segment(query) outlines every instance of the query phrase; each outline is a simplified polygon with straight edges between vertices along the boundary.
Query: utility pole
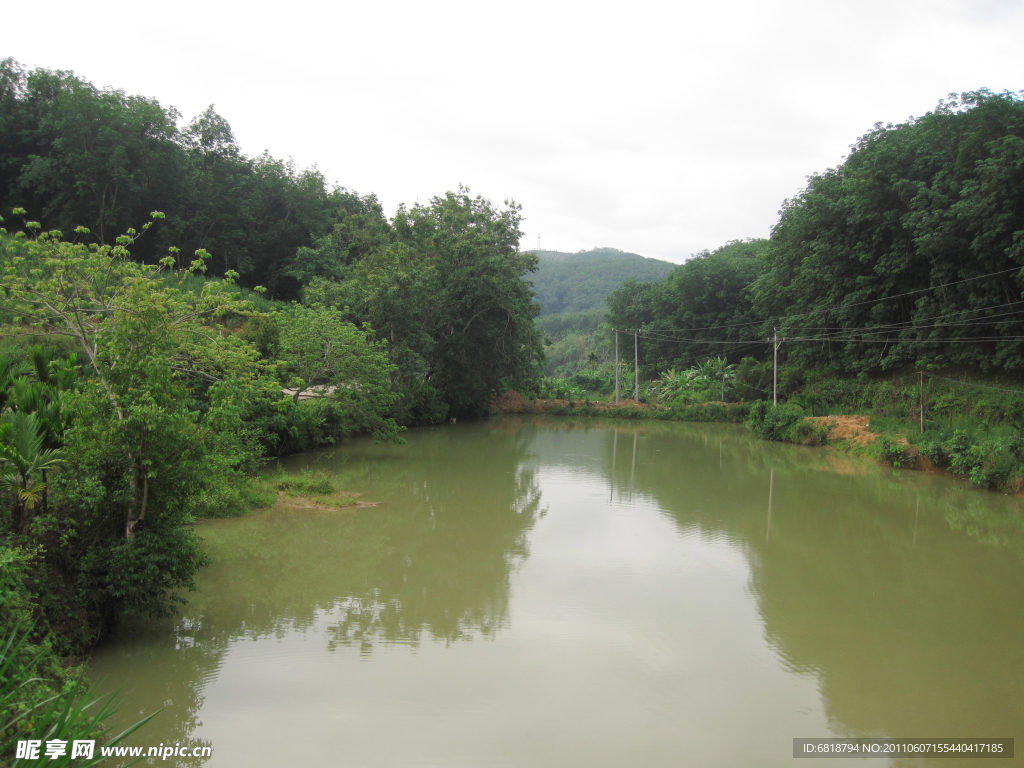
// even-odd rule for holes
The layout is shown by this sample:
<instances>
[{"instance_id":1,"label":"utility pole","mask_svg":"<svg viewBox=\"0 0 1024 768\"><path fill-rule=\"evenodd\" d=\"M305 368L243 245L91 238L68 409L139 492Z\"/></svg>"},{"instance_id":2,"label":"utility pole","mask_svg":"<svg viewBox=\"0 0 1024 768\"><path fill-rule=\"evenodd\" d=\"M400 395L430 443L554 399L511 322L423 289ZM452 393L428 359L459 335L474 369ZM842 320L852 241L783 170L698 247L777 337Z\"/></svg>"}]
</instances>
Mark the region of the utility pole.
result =
<instances>
[{"instance_id":1,"label":"utility pole","mask_svg":"<svg viewBox=\"0 0 1024 768\"><path fill-rule=\"evenodd\" d=\"M773 385L773 405L777 407L777 402L778 358L777 354L779 345L778 341L777 326L774 330L774 362Z\"/></svg>"},{"instance_id":2,"label":"utility pole","mask_svg":"<svg viewBox=\"0 0 1024 768\"><path fill-rule=\"evenodd\" d=\"M924 424L925 420L924 415L925 400L924 399L923 376L923 371L920 372L920 430L923 435L924 431Z\"/></svg>"},{"instance_id":3,"label":"utility pole","mask_svg":"<svg viewBox=\"0 0 1024 768\"><path fill-rule=\"evenodd\" d=\"M637 403L639 400L638 377L638 333L634 332L635 348L635 355L634 359L635 365L635 389L634 398Z\"/></svg>"},{"instance_id":4,"label":"utility pole","mask_svg":"<svg viewBox=\"0 0 1024 768\"><path fill-rule=\"evenodd\" d=\"M613 329L615 333L615 404L620 402L619 356L618 333L618 329Z\"/></svg>"}]
</instances>

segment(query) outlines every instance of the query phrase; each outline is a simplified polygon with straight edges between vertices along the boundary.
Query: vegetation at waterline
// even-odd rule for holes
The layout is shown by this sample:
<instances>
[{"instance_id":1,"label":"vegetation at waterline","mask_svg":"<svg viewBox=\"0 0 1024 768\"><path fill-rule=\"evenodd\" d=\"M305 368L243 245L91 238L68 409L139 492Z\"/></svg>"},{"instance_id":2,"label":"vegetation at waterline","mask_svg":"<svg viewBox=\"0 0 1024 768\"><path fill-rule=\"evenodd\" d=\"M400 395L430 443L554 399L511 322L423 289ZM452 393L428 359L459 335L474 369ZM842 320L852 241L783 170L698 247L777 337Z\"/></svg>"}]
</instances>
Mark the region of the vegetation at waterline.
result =
<instances>
[{"instance_id":1,"label":"vegetation at waterline","mask_svg":"<svg viewBox=\"0 0 1024 768\"><path fill-rule=\"evenodd\" d=\"M401 258L418 259L419 268L404 284L424 313L433 301L450 314L474 312L468 320L434 340L429 327L400 317L380 315L383 333L367 323L358 326L327 302L287 305L263 313L233 285L233 272L222 279L199 279L210 256L201 250L184 270L175 270L179 255L174 250L156 266L135 261L131 250L163 215L109 245L73 243L26 220L23 232L0 238L4 299L0 312L9 334L2 370L0 445L6 509L2 540L40 620L38 634L59 626L58 651L65 653L91 645L120 613L167 614L206 560L191 524L196 518L242 512L262 497L250 480L264 455L327 445L349 434L369 432L383 439L399 439L401 422L435 421L452 411L461 415L482 411L500 376L531 382L536 373L529 293L520 271L531 264L495 234L517 237L515 207L498 213L485 201L460 192L415 210L419 252L406 245L393 250L386 268L408 267ZM474 293L446 257L459 260L466 275L493 270L493 278ZM518 325L528 338L516 348L508 336ZM62 352L24 343L32 339L58 343ZM352 303L359 298L355 278L343 287ZM363 280L372 281L377 264L361 266ZM316 287L325 293L339 287L323 279ZM385 295L367 311L387 310ZM440 268L451 277L441 287ZM489 310L503 313L500 325Z\"/></svg>"},{"instance_id":2,"label":"vegetation at waterline","mask_svg":"<svg viewBox=\"0 0 1024 768\"><path fill-rule=\"evenodd\" d=\"M169 614L207 559L191 524L198 517L236 514L266 500L266 488L250 479L265 454L316 447L362 431L399 440L400 425L481 411L500 376L530 382L536 375L536 337L532 328L533 309L522 273L532 263L494 235L518 236L516 208L497 213L486 200L452 193L410 213L420 249L405 245L359 271L369 293L378 268L411 269L405 258L418 260L404 284L423 312L418 319L381 316L387 339L367 323L353 324L350 304L342 311L326 302L273 306L268 313L235 287L233 272L218 280L201 277L210 255L200 250L183 271L176 250L155 266L134 260L132 250L144 233L128 232L114 246L70 242L30 220L16 236L0 236L4 299L0 313L8 331L2 368L0 455L5 515L0 525L0 548L9 572L8 585L35 621L31 640L51 657L87 649L122 613ZM432 310L448 323L438 339L422 321ZM475 290L468 276L489 270L493 278ZM332 490L324 504L341 507L353 502ZM377 304L363 298L368 311L386 310L384 294ZM338 286L323 278L315 286L325 294ZM345 288L349 299L359 299L354 278ZM0 616L5 631L15 626L15 616ZM459 259L465 279L459 283L458 269L445 259ZM526 334L517 348L508 333ZM29 664L18 667L26 676L35 674Z\"/></svg>"},{"instance_id":3,"label":"vegetation at waterline","mask_svg":"<svg viewBox=\"0 0 1024 768\"><path fill-rule=\"evenodd\" d=\"M856 414L862 417L866 433L872 436L851 448L901 468L942 468L980 487L1003 492L1024 491L1024 389L1007 389L976 381L956 380L927 374L889 377L872 381L826 378L809 381L800 392L775 409L767 401L754 404L747 425L762 438L809 444L828 442L830 417ZM923 425L920 411L923 399L925 410Z\"/></svg>"},{"instance_id":4,"label":"vegetation at waterline","mask_svg":"<svg viewBox=\"0 0 1024 768\"><path fill-rule=\"evenodd\" d=\"M506 221L483 200L463 194L443 197L416 213L435 222L422 222L419 236L463 260L466 272L483 259L498 273L479 296L455 280L445 285L449 313L473 310L475 303L525 296L523 304L506 310L502 329L483 312L435 343L422 326L408 344L399 318L391 317L386 340L369 324L354 325L342 311L323 303L279 305L265 312L235 287L233 272L218 280L201 277L210 256L200 250L183 271L175 269L179 256L175 250L155 266L134 260L132 249L163 216L107 245L74 243L30 220L14 235L0 234L0 318L8 330L0 358L0 493L0 556L4 565L5 604L0 609L0 627L7 634L22 626L40 659L22 663L8 680L20 691L41 666L57 670L56 658L88 649L125 612L159 617L173 611L207 559L192 525L196 518L237 514L277 494L312 496L332 508L353 504L351 495L323 486L323 478L272 490L253 476L265 455L331 444L347 435L368 432L382 439L400 440L400 424L445 417L449 396L460 414L484 409L494 375L531 381L537 368L528 348L511 355L501 348L511 312L520 311L519 324L531 331L532 307L516 263L508 267L505 247L487 238L486 224ZM6 717L62 692L60 676L29 699L13 698L4 704ZM407 284L423 302L435 300L422 278L433 273L427 244L419 254L421 270ZM422 350L437 348L434 373L410 366L400 372L395 360L418 360L413 344ZM80 702L85 690L77 688L61 701Z\"/></svg>"},{"instance_id":5,"label":"vegetation at waterline","mask_svg":"<svg viewBox=\"0 0 1024 768\"><path fill-rule=\"evenodd\" d=\"M98 741L106 747L114 746L131 735L158 713L152 713L116 734L108 723L121 705L115 695L99 696L87 682L81 669L71 674L55 664L56 660L48 644L37 645L30 642L30 626L14 623L0 640L0 756L15 756L12 766L38 764L37 758L60 768L74 765L83 768L104 762L102 755L94 749L92 755L76 753L74 742L78 740ZM19 759L15 744L20 740L36 743L37 756ZM60 754L51 754L44 746L54 742L63 749ZM22 609L23 616L30 612Z\"/></svg>"},{"instance_id":6,"label":"vegetation at waterline","mask_svg":"<svg viewBox=\"0 0 1024 768\"><path fill-rule=\"evenodd\" d=\"M683 372L666 371L657 382L644 382L639 402L633 402L631 387L623 387L623 403L611 409L600 389L587 391L570 380L548 380L534 393L540 398L511 407L496 403L502 412L591 415L633 419L742 422L763 439L811 445L834 444L843 449L871 457L898 468L942 468L984 489L1015 493L1024 490L1024 391L1007 378L1003 384L991 377L951 378L928 373L874 378L844 378L791 365L780 369L780 405L772 406L772 365L747 357L737 366L726 365L721 357ZM855 417L864 429L862 439L850 441L847 436L834 434L834 417ZM708 375L716 367L725 368L725 381ZM922 381L924 386L925 419L921 430Z\"/></svg>"},{"instance_id":7,"label":"vegetation at waterline","mask_svg":"<svg viewBox=\"0 0 1024 768\"><path fill-rule=\"evenodd\" d=\"M259 476L255 481L257 486L266 489L269 497L265 505L269 506L275 497L284 497L295 503L304 503L311 506L334 508L341 508L356 505L359 494L343 490L341 484L336 478L324 472L315 472L305 471L297 475L287 473L280 469L270 476Z\"/></svg>"}]
</instances>

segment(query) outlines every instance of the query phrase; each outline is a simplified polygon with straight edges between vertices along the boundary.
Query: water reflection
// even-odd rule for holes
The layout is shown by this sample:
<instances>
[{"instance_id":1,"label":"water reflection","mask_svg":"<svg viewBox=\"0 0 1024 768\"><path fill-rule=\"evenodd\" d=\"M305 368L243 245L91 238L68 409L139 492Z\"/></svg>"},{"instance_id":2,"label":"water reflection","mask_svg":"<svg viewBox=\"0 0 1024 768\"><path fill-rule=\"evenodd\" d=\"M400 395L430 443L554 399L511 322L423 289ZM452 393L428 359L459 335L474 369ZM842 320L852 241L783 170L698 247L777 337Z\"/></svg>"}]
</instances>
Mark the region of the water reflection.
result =
<instances>
[{"instance_id":1,"label":"water reflection","mask_svg":"<svg viewBox=\"0 0 1024 768\"><path fill-rule=\"evenodd\" d=\"M324 647L328 651L354 646L368 655L378 643L417 646L425 638L446 643L493 638L508 622L509 575L528 554L527 533L541 514L541 496L528 461L529 433L497 424L490 430L423 430L415 436L412 452L396 446L364 446L356 456L343 450L295 458L284 463L288 470L325 469L341 476L346 487L371 489L378 507L337 512L297 509L258 513L247 519L210 521L199 526L213 564L199 575L199 592L192 595L182 619L129 625L94 656L92 676L124 679L121 670L131 667L152 676L124 687L133 708L148 713L166 706L171 717L162 717L162 742L194 743L207 683L215 678L227 652L241 641L288 637L326 623Z\"/></svg>"},{"instance_id":2,"label":"water reflection","mask_svg":"<svg viewBox=\"0 0 1024 768\"><path fill-rule=\"evenodd\" d=\"M1024 700L1019 696L1024 673L1024 518L1017 500L971 488L948 477L889 470L825 452L757 443L738 430L720 440L721 430L695 426L682 433L654 424L614 429L639 441L639 456L624 488L653 498L684 532L727 538L746 551L751 570L750 584L763 620L766 638L790 670L818 675L830 725L837 734L906 736L970 734L1023 736Z\"/></svg>"},{"instance_id":3,"label":"water reflection","mask_svg":"<svg viewBox=\"0 0 1024 768\"><path fill-rule=\"evenodd\" d=\"M393 711L395 732L449 734L480 742L474 755L519 756L525 763L612 765L643 748L646 764L676 764L685 722L707 735L760 727L784 742L769 754L751 738L741 759L705 755L707 765L788 764L789 738L828 734L1023 737L1024 703L1019 694L1024 667L1024 526L1018 501L919 473L896 473L831 452L763 443L729 426L507 418L480 424L414 432L407 447L360 444L287 462L287 469L326 468L382 506L343 512L292 509L201 526L214 564L200 576L201 590L179 620L130 627L97 654L94 671L124 688L135 711L167 707L158 740L185 742L199 734L228 734L233 710L258 699L280 716L326 717L361 679L368 684L347 707L370 707L360 728L375 736L374 713ZM536 726L532 712L553 735L527 756L514 734ZM534 691L546 686L559 691L556 708L546 711ZM589 734L586 747L564 754L567 734ZM638 717L635 729L620 734L611 726L625 717ZM418 684L425 706L414 713L406 702ZM372 764L399 764L385 746ZM320 678L347 686L318 694ZM798 729L822 711L818 731ZM373 693L383 698L376 710L361 699ZM264 702L267 691L293 698ZM269 678L261 689L246 677Z\"/></svg>"}]
</instances>

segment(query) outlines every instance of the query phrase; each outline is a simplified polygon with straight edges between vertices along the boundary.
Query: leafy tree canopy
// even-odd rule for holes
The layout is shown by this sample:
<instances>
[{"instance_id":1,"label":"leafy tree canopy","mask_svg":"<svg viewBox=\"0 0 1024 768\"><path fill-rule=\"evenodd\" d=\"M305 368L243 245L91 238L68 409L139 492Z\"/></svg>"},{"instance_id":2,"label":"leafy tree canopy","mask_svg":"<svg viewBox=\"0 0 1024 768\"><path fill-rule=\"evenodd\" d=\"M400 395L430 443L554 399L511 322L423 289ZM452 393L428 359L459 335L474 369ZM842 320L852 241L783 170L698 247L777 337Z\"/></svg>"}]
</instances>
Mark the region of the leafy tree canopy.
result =
<instances>
[{"instance_id":1,"label":"leafy tree canopy","mask_svg":"<svg viewBox=\"0 0 1024 768\"><path fill-rule=\"evenodd\" d=\"M705 251L694 256L657 283L628 282L609 296L607 321L615 329L643 329L640 357L648 366L662 370L675 367L687 367L707 358L724 357L735 360L750 352L750 347L734 343L748 338L759 329L760 321L752 308L746 289L761 273L766 240L751 240L730 243L712 252Z\"/></svg>"},{"instance_id":2,"label":"leafy tree canopy","mask_svg":"<svg viewBox=\"0 0 1024 768\"><path fill-rule=\"evenodd\" d=\"M305 293L307 303L339 307L352 322L369 322L391 345L393 359L397 362L409 397L405 406L425 418L443 416L438 400L456 417L484 414L492 394L508 387L530 386L538 374L542 353L539 334L532 323L537 311L526 276L536 268L537 257L519 251L521 207L508 201L502 209L463 188L409 209L400 208L387 230L376 218L364 219L364 227L372 229L371 247L352 265L335 262L344 277L340 281L320 278L311 282ZM335 240L317 242L321 257L336 250Z\"/></svg>"},{"instance_id":3,"label":"leafy tree canopy","mask_svg":"<svg viewBox=\"0 0 1024 768\"><path fill-rule=\"evenodd\" d=\"M235 270L244 285L265 285L274 296L297 298L304 273L291 264L297 250L328 234L336 221L345 219L358 195L329 186L316 168L304 171L266 154L250 158L240 152L229 124L210 107L181 129L179 112L152 99L97 87L70 72L39 69L27 72L11 59L0 60L0 216L20 207L31 211L45 230L71 231L82 225L90 229L85 239L104 246L156 209L168 215L164 228L132 249L134 258L155 263L172 243L188 254L202 248L216 255L208 261L209 273L220 276Z\"/></svg>"}]
</instances>

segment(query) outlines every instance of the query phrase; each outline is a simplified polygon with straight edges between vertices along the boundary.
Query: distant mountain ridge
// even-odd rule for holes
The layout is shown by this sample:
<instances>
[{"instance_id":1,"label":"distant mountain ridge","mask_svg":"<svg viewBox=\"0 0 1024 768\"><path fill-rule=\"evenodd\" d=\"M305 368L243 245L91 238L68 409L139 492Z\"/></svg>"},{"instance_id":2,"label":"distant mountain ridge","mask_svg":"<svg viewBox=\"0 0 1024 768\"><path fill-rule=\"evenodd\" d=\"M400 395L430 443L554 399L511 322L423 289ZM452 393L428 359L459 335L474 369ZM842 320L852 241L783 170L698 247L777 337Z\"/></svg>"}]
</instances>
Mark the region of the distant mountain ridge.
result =
<instances>
[{"instance_id":1,"label":"distant mountain ridge","mask_svg":"<svg viewBox=\"0 0 1024 768\"><path fill-rule=\"evenodd\" d=\"M532 250L540 259L539 268L532 278L537 301L541 304L541 315L548 315L604 308L606 297L626 281L632 279L642 282L653 282L659 280L678 265L609 247L604 247L575 253L539 250Z\"/></svg>"}]
</instances>

